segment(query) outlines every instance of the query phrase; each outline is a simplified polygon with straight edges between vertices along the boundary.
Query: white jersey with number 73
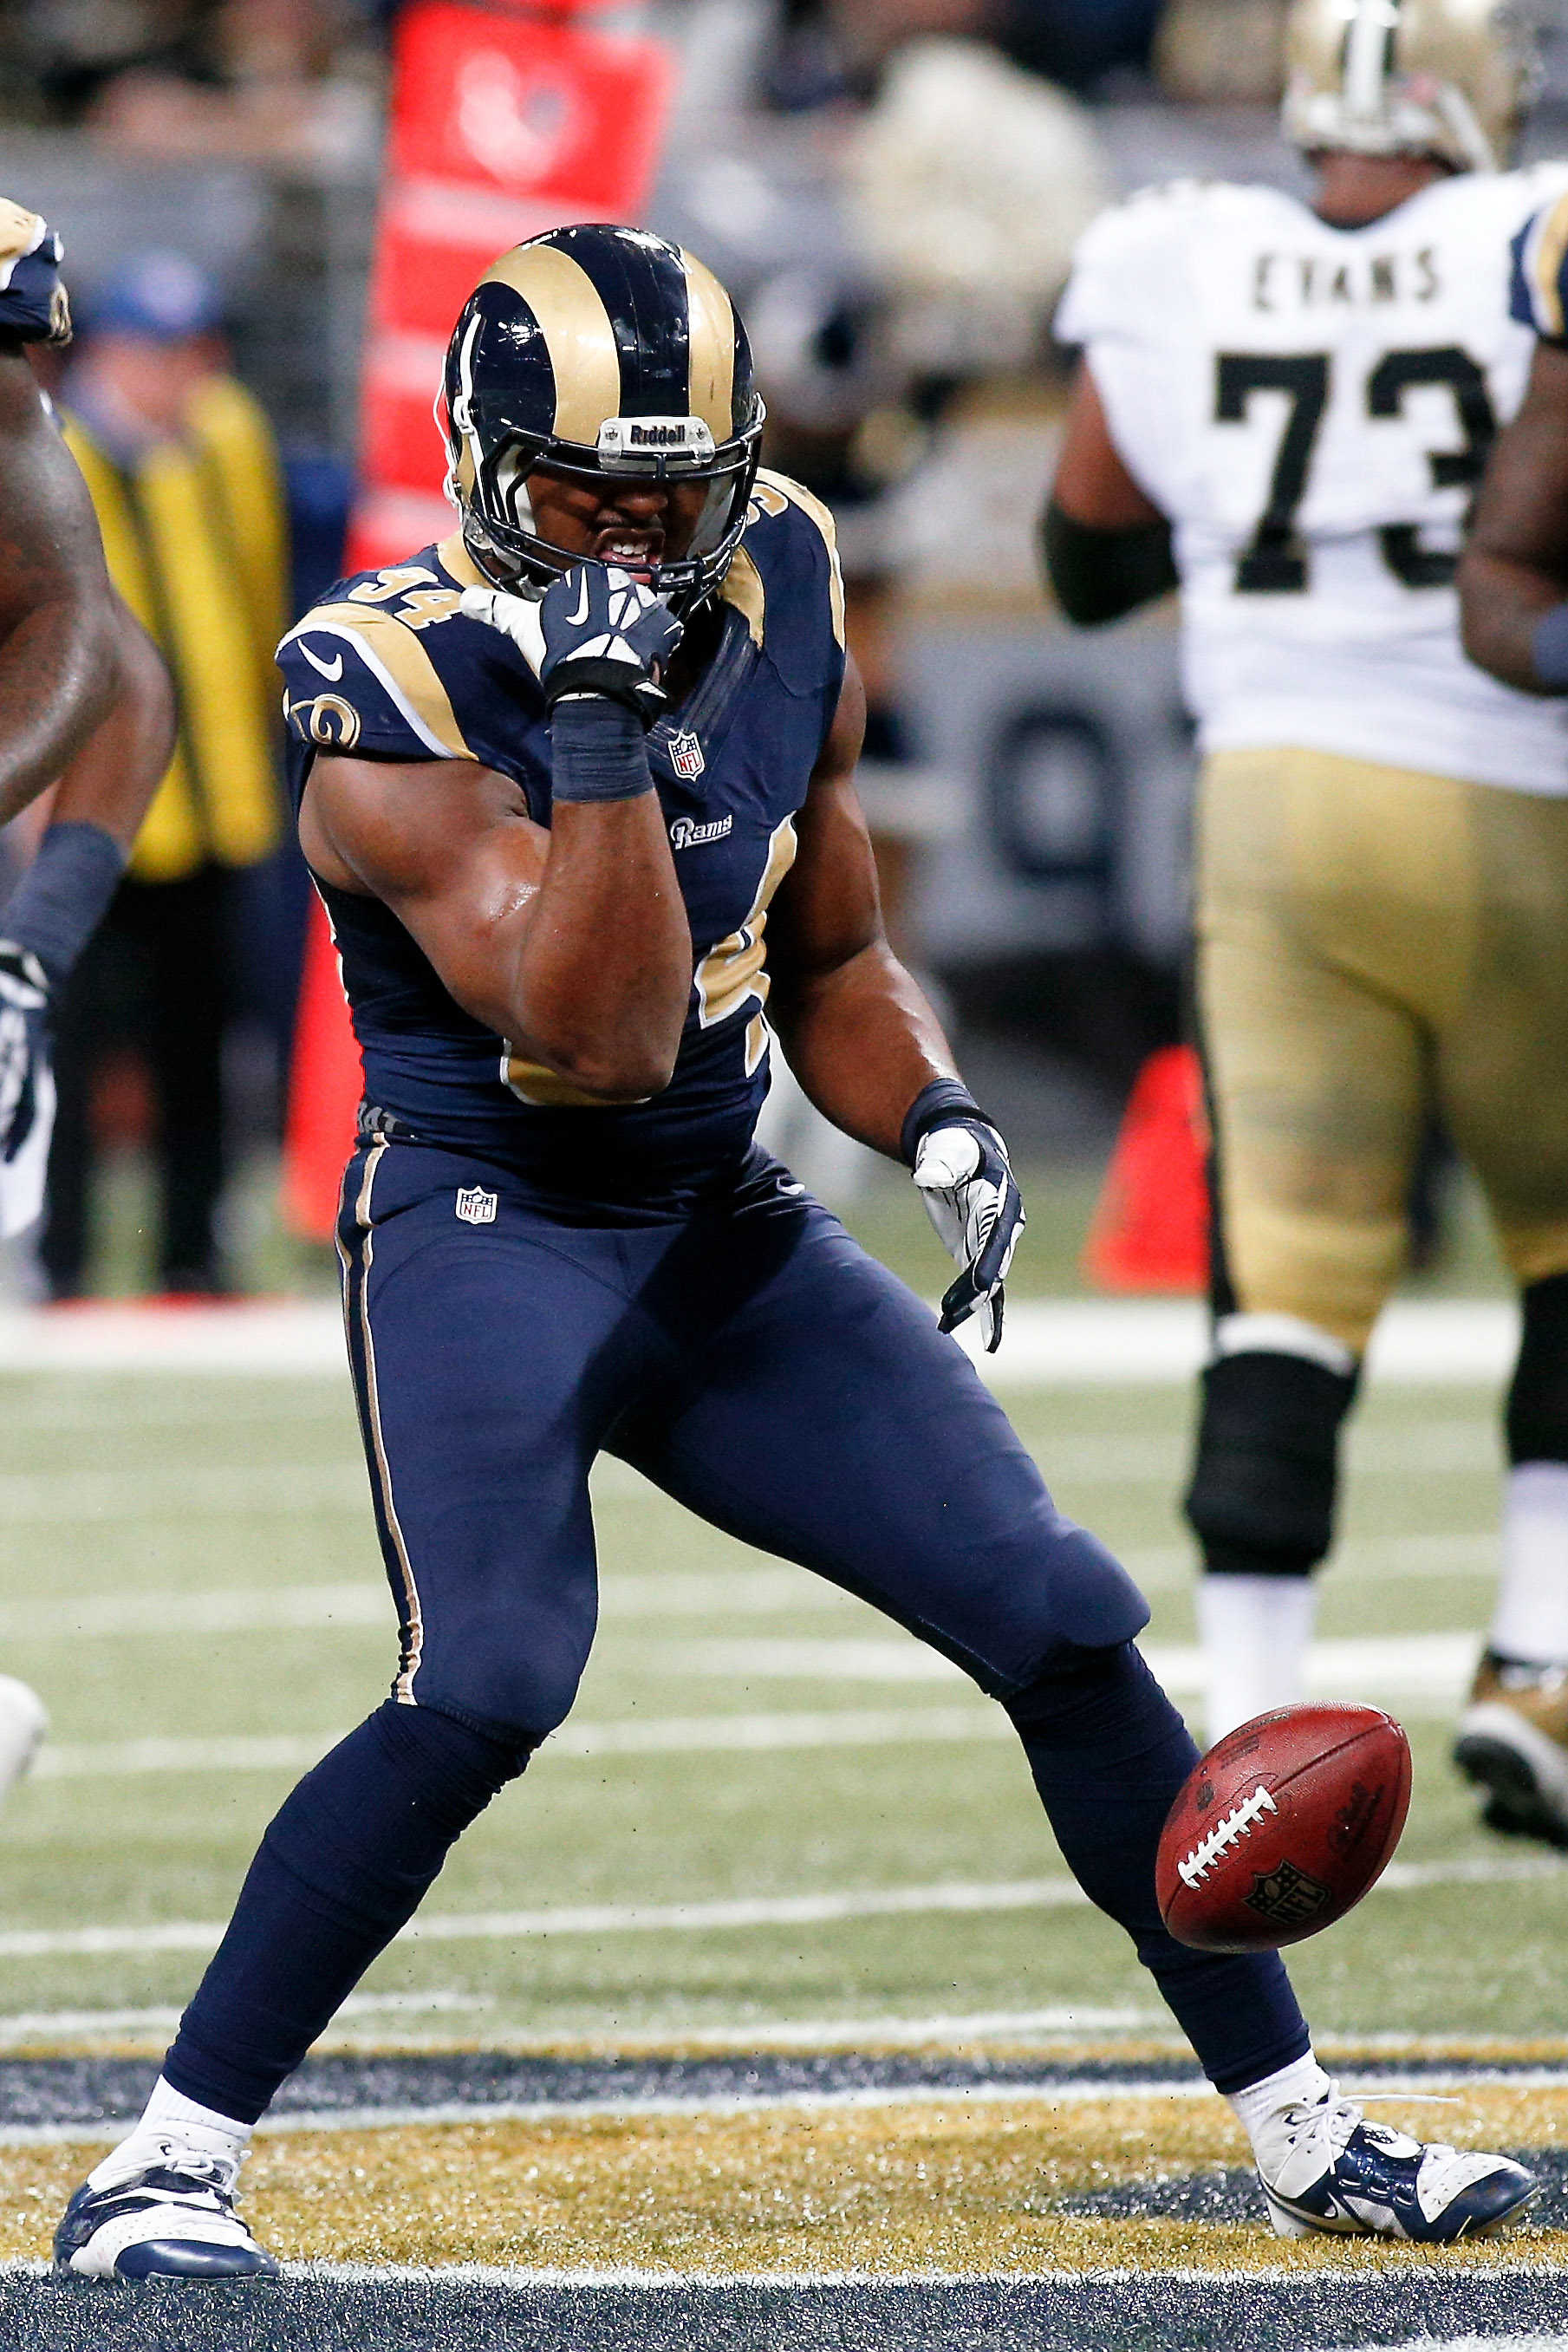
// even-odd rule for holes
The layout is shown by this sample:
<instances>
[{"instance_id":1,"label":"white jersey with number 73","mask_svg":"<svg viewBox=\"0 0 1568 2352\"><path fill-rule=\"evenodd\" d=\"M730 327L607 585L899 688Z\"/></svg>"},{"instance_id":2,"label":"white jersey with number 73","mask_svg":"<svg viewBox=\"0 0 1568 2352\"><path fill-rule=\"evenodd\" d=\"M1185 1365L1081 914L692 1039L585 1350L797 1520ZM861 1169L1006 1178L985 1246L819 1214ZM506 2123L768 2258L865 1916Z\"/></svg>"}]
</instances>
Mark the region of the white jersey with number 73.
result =
<instances>
[{"instance_id":1,"label":"white jersey with number 73","mask_svg":"<svg viewBox=\"0 0 1568 2352\"><path fill-rule=\"evenodd\" d=\"M1082 238L1055 330L1062 341L1082 346L1117 447L1132 475L1173 523L1182 586L1186 688L1206 750L1296 746L1536 793L1568 794L1568 709L1500 686L1464 659L1453 577L1467 513L1491 440L1521 400L1535 337L1509 316L1510 241L1531 215L1568 188L1568 165L1545 164L1517 173L1446 177L1369 226L1335 230L1293 198L1264 187L1187 182L1148 192L1099 217Z\"/></svg>"}]
</instances>

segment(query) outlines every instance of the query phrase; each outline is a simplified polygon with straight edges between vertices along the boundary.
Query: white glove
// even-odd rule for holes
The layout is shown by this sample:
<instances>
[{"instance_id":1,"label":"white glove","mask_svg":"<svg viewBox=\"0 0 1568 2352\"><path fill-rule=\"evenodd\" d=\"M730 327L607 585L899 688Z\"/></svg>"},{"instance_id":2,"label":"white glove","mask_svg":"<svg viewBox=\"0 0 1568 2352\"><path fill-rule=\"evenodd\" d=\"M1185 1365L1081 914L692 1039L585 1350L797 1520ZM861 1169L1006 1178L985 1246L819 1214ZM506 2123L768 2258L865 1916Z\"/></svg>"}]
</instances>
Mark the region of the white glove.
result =
<instances>
[{"instance_id":1,"label":"white glove","mask_svg":"<svg viewBox=\"0 0 1568 2352\"><path fill-rule=\"evenodd\" d=\"M973 1117L962 1117L930 1129L917 1147L914 1174L934 1228L962 1271L943 1297L940 1329L950 1332L972 1315L977 1317L986 1351L994 1353L1000 1342L1004 1303L1004 1280L1027 1219L1002 1136L988 1123Z\"/></svg>"},{"instance_id":2,"label":"white glove","mask_svg":"<svg viewBox=\"0 0 1568 2352\"><path fill-rule=\"evenodd\" d=\"M682 628L661 598L622 568L584 561L574 565L550 585L538 604L501 592L471 587L464 592L461 610L507 635L537 666L549 706L566 695L600 694L625 704L649 728L665 706L666 698L657 680L681 641Z\"/></svg>"},{"instance_id":3,"label":"white glove","mask_svg":"<svg viewBox=\"0 0 1568 2352\"><path fill-rule=\"evenodd\" d=\"M50 994L48 981L37 957L10 940L0 940L0 1237L11 1238L34 1223L42 1211L56 1103L56 1086L49 1058Z\"/></svg>"}]
</instances>

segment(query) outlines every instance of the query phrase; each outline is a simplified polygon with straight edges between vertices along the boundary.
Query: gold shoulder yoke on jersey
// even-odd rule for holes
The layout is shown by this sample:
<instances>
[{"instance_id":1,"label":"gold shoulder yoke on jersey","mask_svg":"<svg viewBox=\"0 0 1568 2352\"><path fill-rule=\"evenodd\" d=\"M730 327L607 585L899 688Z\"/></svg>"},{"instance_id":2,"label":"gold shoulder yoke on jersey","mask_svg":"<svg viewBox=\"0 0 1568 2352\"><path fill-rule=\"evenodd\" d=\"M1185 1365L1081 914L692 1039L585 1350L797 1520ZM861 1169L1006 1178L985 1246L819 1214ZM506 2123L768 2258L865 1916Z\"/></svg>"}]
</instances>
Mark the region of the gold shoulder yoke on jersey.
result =
<instances>
[{"instance_id":1,"label":"gold shoulder yoke on jersey","mask_svg":"<svg viewBox=\"0 0 1568 2352\"><path fill-rule=\"evenodd\" d=\"M753 644L759 649L764 641L766 613L766 593L760 574L752 558L742 546L736 553L720 592L720 601L733 605L745 615Z\"/></svg>"},{"instance_id":2,"label":"gold shoulder yoke on jersey","mask_svg":"<svg viewBox=\"0 0 1568 2352\"><path fill-rule=\"evenodd\" d=\"M1568 246L1568 194L1563 194L1544 215L1531 238L1527 265L1537 319L1544 335L1562 341L1568 332L1559 280Z\"/></svg>"},{"instance_id":3,"label":"gold shoulder yoke on jersey","mask_svg":"<svg viewBox=\"0 0 1568 2352\"><path fill-rule=\"evenodd\" d=\"M443 568L462 587L488 587L493 585L476 564L465 545L460 530L451 533L438 543L435 553Z\"/></svg>"},{"instance_id":4,"label":"gold shoulder yoke on jersey","mask_svg":"<svg viewBox=\"0 0 1568 2352\"><path fill-rule=\"evenodd\" d=\"M768 469L758 469L756 490L763 494L760 503L781 500L799 509L812 520L823 539L829 559L831 607L834 637L841 649L846 646L844 593L833 518L826 505L793 479Z\"/></svg>"},{"instance_id":5,"label":"gold shoulder yoke on jersey","mask_svg":"<svg viewBox=\"0 0 1568 2352\"><path fill-rule=\"evenodd\" d=\"M285 645L307 635L344 637L352 642L410 725L435 758L474 760L476 756L465 740L440 677L416 632L382 606L343 601L315 608L284 638Z\"/></svg>"},{"instance_id":6,"label":"gold shoulder yoke on jersey","mask_svg":"<svg viewBox=\"0 0 1568 2352\"><path fill-rule=\"evenodd\" d=\"M46 225L40 216L11 200L0 198L0 283L4 283L10 265L34 251L44 235Z\"/></svg>"}]
</instances>

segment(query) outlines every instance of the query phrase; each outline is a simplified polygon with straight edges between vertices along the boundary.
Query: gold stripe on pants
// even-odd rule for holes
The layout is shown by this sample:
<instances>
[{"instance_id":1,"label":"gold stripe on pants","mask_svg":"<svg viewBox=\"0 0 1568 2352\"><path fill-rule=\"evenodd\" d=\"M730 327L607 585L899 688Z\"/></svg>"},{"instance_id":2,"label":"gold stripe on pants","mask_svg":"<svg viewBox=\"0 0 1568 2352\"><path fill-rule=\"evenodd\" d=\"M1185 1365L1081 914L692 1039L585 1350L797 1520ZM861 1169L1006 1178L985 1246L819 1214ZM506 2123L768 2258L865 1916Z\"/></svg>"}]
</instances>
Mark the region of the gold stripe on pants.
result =
<instances>
[{"instance_id":1,"label":"gold stripe on pants","mask_svg":"<svg viewBox=\"0 0 1568 2352\"><path fill-rule=\"evenodd\" d=\"M1287 1313L1323 1328L1360 1353L1405 1262L1411 1171L1428 1112L1437 1110L1485 1190L1505 1255L1521 1286L1568 1269L1568 802L1394 769L1302 749L1217 752L1200 779L1197 862L1198 1003L1213 1103L1226 1274L1240 1311Z\"/></svg>"}]
</instances>

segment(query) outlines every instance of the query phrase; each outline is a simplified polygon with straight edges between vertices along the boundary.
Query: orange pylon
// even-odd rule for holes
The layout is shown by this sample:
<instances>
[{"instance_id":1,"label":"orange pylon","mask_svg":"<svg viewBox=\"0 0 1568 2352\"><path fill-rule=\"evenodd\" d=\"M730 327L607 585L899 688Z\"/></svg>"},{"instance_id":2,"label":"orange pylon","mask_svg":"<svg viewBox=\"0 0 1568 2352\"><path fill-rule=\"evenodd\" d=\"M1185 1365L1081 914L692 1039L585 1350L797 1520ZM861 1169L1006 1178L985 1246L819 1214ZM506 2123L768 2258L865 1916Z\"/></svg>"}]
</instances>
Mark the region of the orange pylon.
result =
<instances>
[{"instance_id":1,"label":"orange pylon","mask_svg":"<svg viewBox=\"0 0 1568 2352\"><path fill-rule=\"evenodd\" d=\"M1085 1275L1096 1286L1108 1291L1202 1294L1208 1278L1207 1130L1199 1060L1190 1046L1161 1048L1145 1062L1134 1084L1085 1243L1082 1263Z\"/></svg>"},{"instance_id":2,"label":"orange pylon","mask_svg":"<svg viewBox=\"0 0 1568 2352\"><path fill-rule=\"evenodd\" d=\"M362 1070L329 929L320 901L312 897L295 1029L284 1147L282 1208L292 1228L312 1239L329 1240L334 1234L343 1169L353 1149L357 1109L362 1091Z\"/></svg>"}]
</instances>

